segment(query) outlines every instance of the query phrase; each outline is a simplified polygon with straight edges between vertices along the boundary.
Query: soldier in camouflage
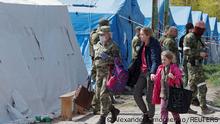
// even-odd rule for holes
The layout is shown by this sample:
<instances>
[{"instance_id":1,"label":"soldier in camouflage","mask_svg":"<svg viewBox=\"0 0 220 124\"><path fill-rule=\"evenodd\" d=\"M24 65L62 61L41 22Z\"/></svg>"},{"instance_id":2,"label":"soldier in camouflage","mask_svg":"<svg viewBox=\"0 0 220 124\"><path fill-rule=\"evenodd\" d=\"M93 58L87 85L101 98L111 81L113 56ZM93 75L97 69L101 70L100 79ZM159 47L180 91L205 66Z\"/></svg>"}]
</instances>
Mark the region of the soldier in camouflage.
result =
<instances>
[{"instance_id":1,"label":"soldier in camouflage","mask_svg":"<svg viewBox=\"0 0 220 124\"><path fill-rule=\"evenodd\" d=\"M138 26L135 28L136 34L133 38L132 41L132 62L137 58L138 52L142 44L142 43L140 39L140 32L141 28L142 27Z\"/></svg>"},{"instance_id":2,"label":"soldier in camouflage","mask_svg":"<svg viewBox=\"0 0 220 124\"><path fill-rule=\"evenodd\" d=\"M176 57L176 61L178 65L179 63L179 56L178 49L177 45L176 38L178 34L177 28L173 26L171 26L168 31L168 33L167 37L163 42L162 47L162 51L168 50L172 52L173 52Z\"/></svg>"},{"instance_id":3,"label":"soldier in camouflage","mask_svg":"<svg viewBox=\"0 0 220 124\"><path fill-rule=\"evenodd\" d=\"M95 69L96 71L95 67L94 63L93 65L94 61L94 50L93 46L99 41L99 37L98 32L100 31L100 27L103 26L109 26L109 21L104 19L102 20L100 20L99 23L99 27L91 32L90 37L89 43L90 55L92 60L92 64L91 77L94 81L95 80L96 74Z\"/></svg>"},{"instance_id":4,"label":"soldier in camouflage","mask_svg":"<svg viewBox=\"0 0 220 124\"><path fill-rule=\"evenodd\" d=\"M119 50L116 44L112 41L111 37L110 28L109 26L102 26L101 28L100 26L100 31L98 32L99 36L99 40L100 39L97 44L94 45L94 63L96 67L96 88L95 97L99 99L100 101L100 106L101 114L98 124L105 124L105 121L108 114L110 112L112 113L111 122L112 123L114 123L115 122L120 111L113 106L111 100L109 91L106 88L106 84L108 80L108 79L111 75L111 71L114 66L114 59L115 57L119 57Z\"/></svg>"},{"instance_id":5,"label":"soldier in camouflage","mask_svg":"<svg viewBox=\"0 0 220 124\"><path fill-rule=\"evenodd\" d=\"M97 44L98 40L99 42L99 36L98 32L100 31L100 27L103 26L109 26L109 21L104 19L102 20L100 20L99 23L99 27L91 32L90 37L89 45L91 60L92 58L92 66L91 75L91 79L96 82L96 68L94 62L94 56L95 58L94 51L94 45ZM100 106L99 99L95 96L94 96L92 101L92 105L94 114L98 114L96 113L100 110Z\"/></svg>"},{"instance_id":6,"label":"soldier in camouflage","mask_svg":"<svg viewBox=\"0 0 220 124\"><path fill-rule=\"evenodd\" d=\"M201 37L205 30L205 25L203 21L198 21L195 25L193 32L186 35L184 39L184 48L183 46L184 55L186 56L187 62L188 73L189 81L188 85L189 89L193 91L193 97L196 97L197 93L196 91L198 90L199 95L200 105L202 110L202 114L209 114L214 113L214 111L209 109L206 104L206 99L207 87L205 81L205 77L204 72L202 66L202 61L203 59L208 57L208 54L202 50L204 46L204 44L201 39ZM189 113L196 113L196 111L194 111L191 109L189 109Z\"/></svg>"},{"instance_id":7,"label":"soldier in camouflage","mask_svg":"<svg viewBox=\"0 0 220 124\"><path fill-rule=\"evenodd\" d=\"M183 54L183 44L184 38L187 34L192 32L194 28L193 24L191 23L187 23L185 27L186 33L180 38L179 45L179 51L181 55L180 58L181 62L180 62L183 67L184 77L184 81L183 86L186 87L188 83L188 75L187 62L184 55ZM199 106L199 103L197 99L196 98L197 102L196 100L197 103L196 106Z\"/></svg>"},{"instance_id":8,"label":"soldier in camouflage","mask_svg":"<svg viewBox=\"0 0 220 124\"><path fill-rule=\"evenodd\" d=\"M159 40L161 47L164 41L167 37L168 33L168 31L170 27L169 25L166 25L164 31L163 35L162 35Z\"/></svg>"}]
</instances>

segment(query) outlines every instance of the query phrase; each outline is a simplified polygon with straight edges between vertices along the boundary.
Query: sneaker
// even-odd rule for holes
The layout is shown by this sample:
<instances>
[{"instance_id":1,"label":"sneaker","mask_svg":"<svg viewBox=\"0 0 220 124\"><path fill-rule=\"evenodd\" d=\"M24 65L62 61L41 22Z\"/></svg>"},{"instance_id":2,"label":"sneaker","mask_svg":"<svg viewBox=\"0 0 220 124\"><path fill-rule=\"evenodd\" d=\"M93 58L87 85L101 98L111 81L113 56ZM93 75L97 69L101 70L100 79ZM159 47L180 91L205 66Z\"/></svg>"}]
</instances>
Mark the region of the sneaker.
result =
<instances>
[{"instance_id":1,"label":"sneaker","mask_svg":"<svg viewBox=\"0 0 220 124\"><path fill-rule=\"evenodd\" d=\"M203 109L202 110L202 114L204 115L208 114L212 114L216 112L215 111L210 109L207 107Z\"/></svg>"},{"instance_id":2,"label":"sneaker","mask_svg":"<svg viewBox=\"0 0 220 124\"><path fill-rule=\"evenodd\" d=\"M197 114L197 111L195 111L190 108L188 110L189 115L190 114Z\"/></svg>"}]
</instances>

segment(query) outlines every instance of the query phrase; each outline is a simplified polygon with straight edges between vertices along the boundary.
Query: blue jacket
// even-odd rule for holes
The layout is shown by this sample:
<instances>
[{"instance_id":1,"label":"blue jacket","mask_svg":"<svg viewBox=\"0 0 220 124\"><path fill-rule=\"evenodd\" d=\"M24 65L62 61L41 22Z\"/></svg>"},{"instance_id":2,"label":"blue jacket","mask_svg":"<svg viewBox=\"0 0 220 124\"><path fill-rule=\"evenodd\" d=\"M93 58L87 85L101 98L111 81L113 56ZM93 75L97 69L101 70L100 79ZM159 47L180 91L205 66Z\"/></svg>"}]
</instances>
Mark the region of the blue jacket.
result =
<instances>
[{"instance_id":1,"label":"blue jacket","mask_svg":"<svg viewBox=\"0 0 220 124\"><path fill-rule=\"evenodd\" d=\"M158 67L161 63L161 48L160 44L157 39L156 39L152 37L151 36L149 45L146 46L145 51L145 55L147 63L147 73L150 74L155 74ZM140 67L142 63L141 56L141 55L144 45L142 45L138 54L138 55L137 59L133 62L132 63L128 70L129 70L129 78L128 85L133 86L136 82L140 74Z\"/></svg>"}]
</instances>

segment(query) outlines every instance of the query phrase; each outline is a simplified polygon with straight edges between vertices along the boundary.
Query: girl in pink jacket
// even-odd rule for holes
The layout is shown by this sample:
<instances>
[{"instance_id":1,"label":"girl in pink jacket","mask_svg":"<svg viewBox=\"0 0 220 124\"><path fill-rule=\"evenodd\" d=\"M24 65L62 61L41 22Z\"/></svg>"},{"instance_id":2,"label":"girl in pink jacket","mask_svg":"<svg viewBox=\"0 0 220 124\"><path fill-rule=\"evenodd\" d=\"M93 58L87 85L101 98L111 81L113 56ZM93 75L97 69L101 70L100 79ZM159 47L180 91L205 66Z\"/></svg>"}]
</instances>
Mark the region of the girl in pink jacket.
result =
<instances>
[{"instance_id":1,"label":"girl in pink jacket","mask_svg":"<svg viewBox=\"0 0 220 124\"><path fill-rule=\"evenodd\" d=\"M161 106L161 117L163 124L167 124L168 122L168 112L167 107L168 103L169 91L169 87L180 87L182 82L182 73L181 71L175 63L174 65L176 58L175 60L175 56L172 52L168 51L163 51L161 54L162 65L159 66L156 73L153 78L154 80L154 86L152 98L152 103L155 104L160 104ZM172 114L174 118L176 124L180 124L181 122L180 117L178 113L172 112Z\"/></svg>"}]
</instances>

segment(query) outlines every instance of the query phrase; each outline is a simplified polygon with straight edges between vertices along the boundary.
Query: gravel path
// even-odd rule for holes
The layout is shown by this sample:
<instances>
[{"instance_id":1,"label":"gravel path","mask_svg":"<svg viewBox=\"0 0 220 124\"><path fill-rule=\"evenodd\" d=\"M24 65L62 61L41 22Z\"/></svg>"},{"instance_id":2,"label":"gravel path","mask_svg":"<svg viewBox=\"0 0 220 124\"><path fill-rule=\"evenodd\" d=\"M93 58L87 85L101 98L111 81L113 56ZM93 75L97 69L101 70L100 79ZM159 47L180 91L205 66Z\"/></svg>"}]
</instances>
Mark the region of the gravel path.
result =
<instances>
[{"instance_id":1,"label":"gravel path","mask_svg":"<svg viewBox=\"0 0 220 124\"><path fill-rule=\"evenodd\" d=\"M136 105L135 103L132 95L124 95L117 99L122 104L116 104L116 107L120 109L121 111L117 121L115 124L128 124L126 123L135 124L139 124L142 118L142 117L141 113L139 109ZM199 107L191 106L192 109L198 111L198 114L181 114L182 124L199 124L197 123L204 124L220 124L220 108L215 107L211 106L210 107L217 111L213 114L207 115L205 116L201 115L201 110ZM73 117L72 121L61 121L55 123L57 124L94 124L98 121L99 117L98 115L94 115L90 112L85 115L77 116L78 117ZM207 96L208 101L213 101L216 95L220 93L220 88L209 88ZM158 104L156 107L156 112L154 118L154 124L161 124L160 115L160 107ZM169 112L169 115L170 119L169 124L175 124L173 121L172 115ZM107 124L111 124L108 121L109 116L107 119Z\"/></svg>"}]
</instances>

